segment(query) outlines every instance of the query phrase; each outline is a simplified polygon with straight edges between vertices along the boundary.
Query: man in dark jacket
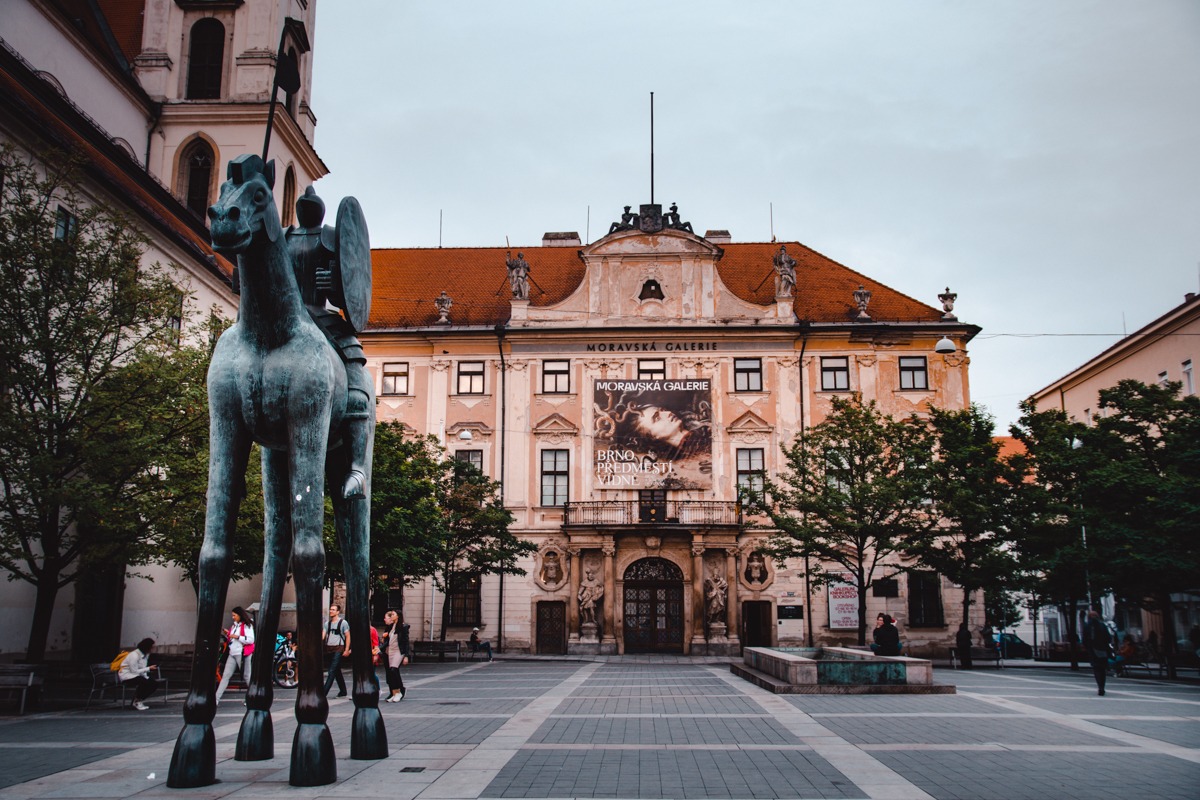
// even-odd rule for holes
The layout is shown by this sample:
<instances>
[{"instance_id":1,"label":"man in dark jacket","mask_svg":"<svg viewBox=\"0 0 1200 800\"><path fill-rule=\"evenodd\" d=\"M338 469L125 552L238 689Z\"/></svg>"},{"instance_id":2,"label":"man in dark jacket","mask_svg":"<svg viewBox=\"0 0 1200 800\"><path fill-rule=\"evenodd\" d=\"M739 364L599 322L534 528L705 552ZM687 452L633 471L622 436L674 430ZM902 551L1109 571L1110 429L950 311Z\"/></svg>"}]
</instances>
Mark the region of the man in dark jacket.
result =
<instances>
[{"instance_id":1,"label":"man in dark jacket","mask_svg":"<svg viewBox=\"0 0 1200 800\"><path fill-rule=\"evenodd\" d=\"M1108 629L1101 620L1098 612L1094 609L1089 609L1088 618L1083 631L1083 646L1086 654L1091 664L1098 691L1098 696L1105 696L1105 686L1112 639Z\"/></svg>"}]
</instances>

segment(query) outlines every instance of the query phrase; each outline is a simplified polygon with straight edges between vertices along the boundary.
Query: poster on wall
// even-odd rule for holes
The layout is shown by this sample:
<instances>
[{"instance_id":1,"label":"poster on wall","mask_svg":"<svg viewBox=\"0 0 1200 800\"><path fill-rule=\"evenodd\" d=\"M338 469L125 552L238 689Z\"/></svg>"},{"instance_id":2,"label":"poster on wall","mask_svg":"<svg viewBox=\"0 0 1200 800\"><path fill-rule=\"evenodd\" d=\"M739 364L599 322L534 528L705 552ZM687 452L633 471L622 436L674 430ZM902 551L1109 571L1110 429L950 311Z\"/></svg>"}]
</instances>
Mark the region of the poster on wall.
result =
<instances>
[{"instance_id":1,"label":"poster on wall","mask_svg":"<svg viewBox=\"0 0 1200 800\"><path fill-rule=\"evenodd\" d=\"M712 484L712 408L710 379L646 380L601 380L594 383L594 406L595 476L599 489L710 489Z\"/></svg>"},{"instance_id":2,"label":"poster on wall","mask_svg":"<svg viewBox=\"0 0 1200 800\"><path fill-rule=\"evenodd\" d=\"M855 584L835 581L827 585L828 594L829 626L830 630L857 630L859 626L858 615L858 591Z\"/></svg>"}]
</instances>

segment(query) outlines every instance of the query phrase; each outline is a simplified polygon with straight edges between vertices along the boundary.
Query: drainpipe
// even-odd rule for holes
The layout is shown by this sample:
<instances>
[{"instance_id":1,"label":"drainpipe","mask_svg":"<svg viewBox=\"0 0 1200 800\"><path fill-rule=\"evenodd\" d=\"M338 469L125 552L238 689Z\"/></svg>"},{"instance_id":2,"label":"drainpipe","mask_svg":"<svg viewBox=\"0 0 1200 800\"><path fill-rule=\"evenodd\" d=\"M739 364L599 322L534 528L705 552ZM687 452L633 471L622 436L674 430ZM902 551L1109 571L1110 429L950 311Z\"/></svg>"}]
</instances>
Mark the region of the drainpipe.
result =
<instances>
[{"instance_id":1,"label":"drainpipe","mask_svg":"<svg viewBox=\"0 0 1200 800\"><path fill-rule=\"evenodd\" d=\"M802 343L798 363L800 418L800 426L799 435L802 443L805 435L805 423L804 419L805 407L805 389L803 360L807 344L807 330L804 323L800 321L801 337ZM807 628L807 647L814 647L813 632L813 613L811 600L810 571L810 561L807 551L804 556L805 566L805 597Z\"/></svg>"},{"instance_id":2,"label":"drainpipe","mask_svg":"<svg viewBox=\"0 0 1200 800\"><path fill-rule=\"evenodd\" d=\"M500 460L499 477L501 504L505 507L505 492L506 414L507 399L506 384L507 370L504 349L505 323L498 323L495 327L498 343L498 351L501 362L500 434L499 438ZM499 576L499 589L497 643L497 650L503 653L504 619L504 592L505 576L502 571Z\"/></svg>"}]
</instances>

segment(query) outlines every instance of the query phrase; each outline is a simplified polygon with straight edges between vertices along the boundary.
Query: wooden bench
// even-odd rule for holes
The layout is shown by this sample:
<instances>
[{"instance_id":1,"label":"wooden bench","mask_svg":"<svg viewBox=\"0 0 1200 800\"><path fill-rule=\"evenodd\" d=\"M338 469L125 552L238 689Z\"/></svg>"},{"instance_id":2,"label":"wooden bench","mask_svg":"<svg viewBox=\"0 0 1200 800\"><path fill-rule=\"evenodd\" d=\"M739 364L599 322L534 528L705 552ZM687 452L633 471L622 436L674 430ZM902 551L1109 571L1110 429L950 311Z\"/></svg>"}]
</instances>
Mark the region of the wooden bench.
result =
<instances>
[{"instance_id":1,"label":"wooden bench","mask_svg":"<svg viewBox=\"0 0 1200 800\"><path fill-rule=\"evenodd\" d=\"M1003 657L998 649L972 646L970 649L970 656L972 663L983 662L983 661L994 662L998 668L1003 668ZM958 647L950 647L950 660L952 668L959 669Z\"/></svg>"},{"instance_id":2,"label":"wooden bench","mask_svg":"<svg viewBox=\"0 0 1200 800\"><path fill-rule=\"evenodd\" d=\"M44 684L44 679L39 668L34 665L0 665L0 690L19 697L19 715L23 715L25 710L29 693L33 690L38 689Z\"/></svg>"},{"instance_id":3,"label":"wooden bench","mask_svg":"<svg viewBox=\"0 0 1200 800\"><path fill-rule=\"evenodd\" d=\"M441 656L445 654L453 654L456 661L460 661L462 656L462 642L458 640L439 641L435 640L413 640L412 645L412 654L414 658L418 656Z\"/></svg>"}]
</instances>

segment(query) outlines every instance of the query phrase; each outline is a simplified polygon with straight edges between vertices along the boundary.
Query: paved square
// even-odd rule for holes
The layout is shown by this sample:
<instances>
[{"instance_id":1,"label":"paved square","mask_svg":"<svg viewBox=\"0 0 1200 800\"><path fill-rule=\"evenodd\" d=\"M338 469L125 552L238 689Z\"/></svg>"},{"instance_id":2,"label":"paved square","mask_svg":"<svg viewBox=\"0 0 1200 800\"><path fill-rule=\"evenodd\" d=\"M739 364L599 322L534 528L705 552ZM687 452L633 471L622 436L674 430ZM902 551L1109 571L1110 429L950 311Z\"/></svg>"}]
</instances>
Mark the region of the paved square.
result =
<instances>
[{"instance_id":1,"label":"paved square","mask_svg":"<svg viewBox=\"0 0 1200 800\"><path fill-rule=\"evenodd\" d=\"M352 705L345 699L332 700L329 724L339 756L337 784L301 789L287 785L294 691L278 691L274 716L276 757L263 763L231 760L243 711L238 694L228 695L215 721L219 784L177 792L164 786L171 749L181 725L181 694L142 713L109 706L0 718L0 798L383 798L433 800L488 798L874 798L878 800L1072 800L1193 800L1200 795L1200 683L1172 683L1150 678L1112 680L1106 697L1098 698L1089 674L1062 669L938 670L934 679L959 685L957 695L775 696L735 677L717 660L601 657L593 660L503 659L493 663L419 664L405 672L408 695L402 703L383 705L391 756L378 762L348 759Z\"/></svg>"}]
</instances>

